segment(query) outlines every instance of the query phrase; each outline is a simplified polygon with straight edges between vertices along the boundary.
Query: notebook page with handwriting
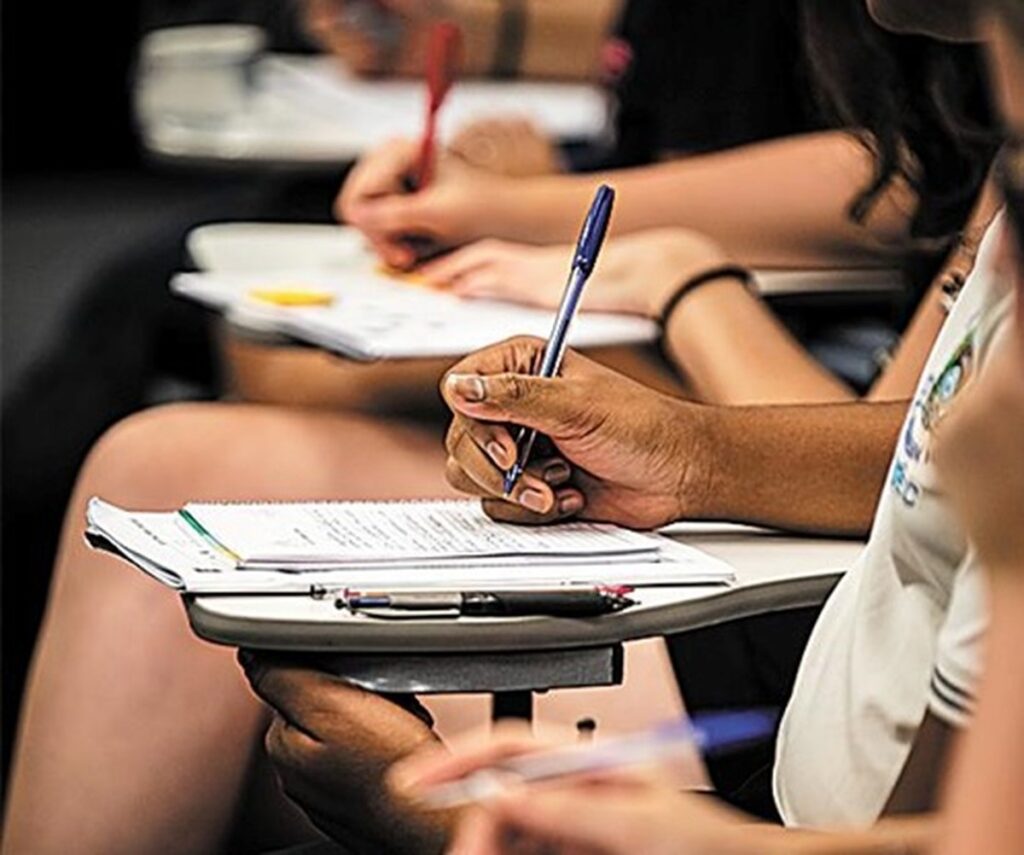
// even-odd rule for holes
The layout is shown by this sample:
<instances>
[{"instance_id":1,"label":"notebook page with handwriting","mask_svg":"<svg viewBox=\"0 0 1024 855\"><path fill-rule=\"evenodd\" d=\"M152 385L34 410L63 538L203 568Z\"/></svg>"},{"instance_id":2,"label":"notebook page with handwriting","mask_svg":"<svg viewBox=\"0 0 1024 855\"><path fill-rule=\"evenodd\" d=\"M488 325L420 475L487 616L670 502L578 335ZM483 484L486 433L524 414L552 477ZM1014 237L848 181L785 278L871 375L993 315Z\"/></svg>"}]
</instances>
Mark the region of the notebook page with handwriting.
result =
<instances>
[{"instance_id":1,"label":"notebook page with handwriting","mask_svg":"<svg viewBox=\"0 0 1024 855\"><path fill-rule=\"evenodd\" d=\"M273 567L265 569L240 569L238 559L212 538L190 514L125 510L93 497L87 509L87 538L94 547L116 554L171 589L196 594L258 594L275 593L308 594L317 589L335 590L351 587L367 589L475 589L550 586L565 584L707 585L727 584L734 576L731 567L698 549L658 535L636 535L652 539L657 551L599 557L538 556L442 561L400 561L388 564L366 562L322 569ZM555 532L552 528L523 531Z\"/></svg>"},{"instance_id":2,"label":"notebook page with handwriting","mask_svg":"<svg viewBox=\"0 0 1024 855\"><path fill-rule=\"evenodd\" d=\"M270 567L297 571L349 567L445 564L460 562L513 564L542 560L546 563L593 561L658 560L659 539L651 535L602 524L575 522L539 528L498 523L488 518L477 501L395 501L387 502L336 502L256 504L189 504L181 512L216 546L236 557L240 569L264 569Z\"/></svg>"}]
</instances>

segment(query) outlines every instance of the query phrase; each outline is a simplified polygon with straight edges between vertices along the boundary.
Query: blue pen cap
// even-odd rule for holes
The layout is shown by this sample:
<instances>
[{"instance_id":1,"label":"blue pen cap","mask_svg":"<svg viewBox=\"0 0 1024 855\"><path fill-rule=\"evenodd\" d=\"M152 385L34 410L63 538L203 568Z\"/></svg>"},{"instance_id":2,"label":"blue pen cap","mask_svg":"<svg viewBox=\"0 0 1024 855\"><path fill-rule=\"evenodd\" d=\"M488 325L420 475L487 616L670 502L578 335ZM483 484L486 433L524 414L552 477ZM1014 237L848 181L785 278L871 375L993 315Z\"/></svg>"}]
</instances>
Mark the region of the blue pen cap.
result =
<instances>
[{"instance_id":1,"label":"blue pen cap","mask_svg":"<svg viewBox=\"0 0 1024 855\"><path fill-rule=\"evenodd\" d=\"M615 196L615 191L607 185L601 184L597 190L592 204L583 224L576 248L573 267L583 272L586 277L591 274L608 228Z\"/></svg>"}]
</instances>

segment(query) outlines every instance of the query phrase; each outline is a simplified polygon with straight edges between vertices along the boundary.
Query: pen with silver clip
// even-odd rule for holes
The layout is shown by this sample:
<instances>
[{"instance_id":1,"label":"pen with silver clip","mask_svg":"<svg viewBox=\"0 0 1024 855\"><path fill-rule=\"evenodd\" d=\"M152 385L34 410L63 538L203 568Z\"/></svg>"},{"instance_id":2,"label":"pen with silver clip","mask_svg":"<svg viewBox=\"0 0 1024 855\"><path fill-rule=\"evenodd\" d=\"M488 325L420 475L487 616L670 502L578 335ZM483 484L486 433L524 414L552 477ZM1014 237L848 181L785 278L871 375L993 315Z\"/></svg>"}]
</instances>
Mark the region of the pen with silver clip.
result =
<instances>
[{"instance_id":1,"label":"pen with silver clip","mask_svg":"<svg viewBox=\"0 0 1024 855\"><path fill-rule=\"evenodd\" d=\"M336 601L337 606L355 612L382 609L415 612L449 612L465 617L546 616L559 617L590 617L617 612L633 604L621 589L576 585L546 588L475 591L412 591L378 592L345 591Z\"/></svg>"}]
</instances>

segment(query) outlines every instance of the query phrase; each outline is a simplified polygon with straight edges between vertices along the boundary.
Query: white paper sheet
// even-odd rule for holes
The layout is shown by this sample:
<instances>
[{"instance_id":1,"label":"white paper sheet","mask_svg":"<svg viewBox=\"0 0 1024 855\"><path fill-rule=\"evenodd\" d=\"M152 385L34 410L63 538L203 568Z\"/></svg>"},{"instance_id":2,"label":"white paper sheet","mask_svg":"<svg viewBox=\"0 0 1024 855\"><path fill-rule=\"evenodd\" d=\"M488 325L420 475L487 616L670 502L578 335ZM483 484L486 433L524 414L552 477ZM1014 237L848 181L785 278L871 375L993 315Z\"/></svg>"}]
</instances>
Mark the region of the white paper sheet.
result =
<instances>
[{"instance_id":1,"label":"white paper sheet","mask_svg":"<svg viewBox=\"0 0 1024 855\"><path fill-rule=\"evenodd\" d=\"M459 501L417 501L220 504L190 504L184 509L214 540L239 558L239 568L305 570L353 567L441 564L448 565L460 562L514 564L542 561L553 564L581 560L602 562L644 559L657 561L660 538L608 525L579 522L541 527L531 527L497 523L486 517L478 501Z\"/></svg>"},{"instance_id":2,"label":"white paper sheet","mask_svg":"<svg viewBox=\"0 0 1024 855\"><path fill-rule=\"evenodd\" d=\"M294 572L242 569L203 538L177 513L130 512L94 498L87 510L88 535L91 542L116 553L169 587L193 593L302 593L314 588L452 588L467 589L568 584L692 585L728 583L734 577L731 567L699 550L657 535L624 533L651 541L657 548L654 558L645 552L622 555L567 558L499 559L489 564L478 560L447 563L402 562L390 567L358 565L344 570ZM551 529L519 529L524 533L552 533ZM576 530L573 539L583 534Z\"/></svg>"},{"instance_id":3,"label":"white paper sheet","mask_svg":"<svg viewBox=\"0 0 1024 855\"><path fill-rule=\"evenodd\" d=\"M280 271L265 275L193 273L175 275L170 284L173 292L221 311L235 323L263 331L275 331L358 360L458 357L517 335L549 336L555 311L489 300L469 300L377 273L369 257L336 274L319 271ZM573 347L613 346L649 343L657 337L656 325L648 319L634 316L583 311L575 320L568 339ZM332 305L320 307L283 307L252 299L251 292L258 289L324 291L334 296Z\"/></svg>"}]
</instances>

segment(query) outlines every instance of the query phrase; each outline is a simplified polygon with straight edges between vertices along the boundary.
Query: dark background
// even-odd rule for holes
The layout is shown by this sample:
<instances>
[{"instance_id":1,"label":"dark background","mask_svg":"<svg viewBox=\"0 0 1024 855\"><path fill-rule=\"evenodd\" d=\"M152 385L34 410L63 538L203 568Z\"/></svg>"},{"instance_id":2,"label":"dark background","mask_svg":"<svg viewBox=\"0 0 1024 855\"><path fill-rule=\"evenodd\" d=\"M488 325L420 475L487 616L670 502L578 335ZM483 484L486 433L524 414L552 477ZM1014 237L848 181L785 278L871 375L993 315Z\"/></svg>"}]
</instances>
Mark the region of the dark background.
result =
<instances>
[{"instance_id":1,"label":"dark background","mask_svg":"<svg viewBox=\"0 0 1024 855\"><path fill-rule=\"evenodd\" d=\"M2 5L2 244L0 248L0 393L2 425L0 523L2 606L2 776L6 774L24 677L45 600L63 510L80 460L110 421L146 404L174 398L215 396L217 381L201 358L188 365L169 365L162 346L167 275L184 264L181 241L189 228L201 222L227 219L326 220L341 171L311 176L282 172L215 172L151 163L141 154L133 126L130 95L134 52L140 33L157 26L194 22L245 21L265 26L275 49L305 49L289 0L152 0L111 4L52 4L22 0ZM205 321L177 306L188 335L198 335ZM118 315L141 319L134 338Z\"/></svg>"}]
</instances>

